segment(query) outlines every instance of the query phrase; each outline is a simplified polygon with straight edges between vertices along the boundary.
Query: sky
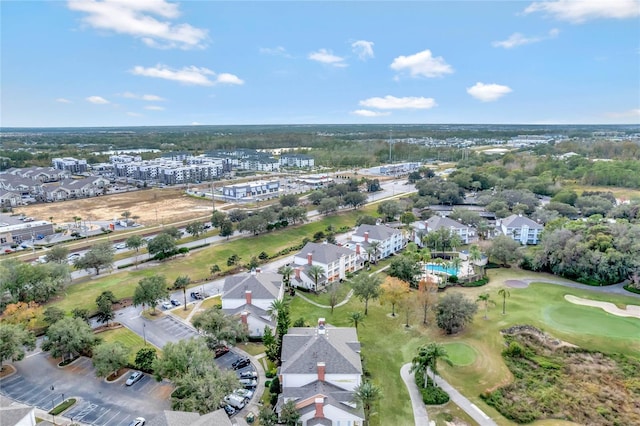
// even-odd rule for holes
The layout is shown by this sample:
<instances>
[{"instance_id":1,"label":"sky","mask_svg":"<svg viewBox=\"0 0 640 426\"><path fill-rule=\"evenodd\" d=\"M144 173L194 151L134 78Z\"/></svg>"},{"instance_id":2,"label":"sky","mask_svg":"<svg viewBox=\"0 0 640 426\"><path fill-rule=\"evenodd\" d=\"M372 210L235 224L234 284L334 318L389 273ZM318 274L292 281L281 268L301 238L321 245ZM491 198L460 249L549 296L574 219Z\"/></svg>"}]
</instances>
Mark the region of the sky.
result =
<instances>
[{"instance_id":1,"label":"sky","mask_svg":"<svg viewBox=\"0 0 640 426\"><path fill-rule=\"evenodd\" d=\"M104 0L24 1L0 0L0 127L65 127L182 125L455 123L486 124L640 124L640 0L462 1L228 1Z\"/></svg>"}]
</instances>

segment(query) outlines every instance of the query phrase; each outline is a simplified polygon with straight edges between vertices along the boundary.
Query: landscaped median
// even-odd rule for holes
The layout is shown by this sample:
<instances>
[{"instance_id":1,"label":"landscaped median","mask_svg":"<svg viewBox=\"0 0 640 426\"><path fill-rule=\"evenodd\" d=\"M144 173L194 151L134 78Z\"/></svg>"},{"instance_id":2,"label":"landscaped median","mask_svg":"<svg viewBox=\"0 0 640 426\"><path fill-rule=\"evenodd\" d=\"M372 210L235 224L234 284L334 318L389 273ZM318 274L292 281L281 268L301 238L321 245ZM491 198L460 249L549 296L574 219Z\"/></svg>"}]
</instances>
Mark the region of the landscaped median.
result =
<instances>
[{"instance_id":1,"label":"landscaped median","mask_svg":"<svg viewBox=\"0 0 640 426\"><path fill-rule=\"evenodd\" d=\"M48 414L55 416L59 415L68 409L76 403L76 399L74 398L69 398L64 401L60 404L55 407L50 411L49 410Z\"/></svg>"}]
</instances>

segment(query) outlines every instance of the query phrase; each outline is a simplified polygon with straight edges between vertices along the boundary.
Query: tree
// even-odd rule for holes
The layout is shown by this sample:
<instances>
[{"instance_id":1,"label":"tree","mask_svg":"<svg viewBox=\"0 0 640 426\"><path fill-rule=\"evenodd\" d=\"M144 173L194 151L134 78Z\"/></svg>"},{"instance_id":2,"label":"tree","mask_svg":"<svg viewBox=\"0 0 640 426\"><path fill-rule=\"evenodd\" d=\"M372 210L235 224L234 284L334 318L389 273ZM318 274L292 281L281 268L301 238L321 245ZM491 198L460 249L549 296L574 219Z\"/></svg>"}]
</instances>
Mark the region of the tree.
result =
<instances>
[{"instance_id":1,"label":"tree","mask_svg":"<svg viewBox=\"0 0 640 426\"><path fill-rule=\"evenodd\" d=\"M126 210L121 213L121 217L122 217L126 220L127 220L131 217L132 213L130 211Z\"/></svg>"},{"instance_id":2,"label":"tree","mask_svg":"<svg viewBox=\"0 0 640 426\"><path fill-rule=\"evenodd\" d=\"M135 250L136 254L136 258L135 263L136 263L136 267L137 269L138 260L137 255L138 257L139 249L142 247L146 244L146 240L145 240L139 235L133 235L126 239L125 243L126 247L130 249Z\"/></svg>"},{"instance_id":3,"label":"tree","mask_svg":"<svg viewBox=\"0 0 640 426\"><path fill-rule=\"evenodd\" d=\"M66 247L60 246L55 246L48 250L45 258L47 262L54 262L62 264L66 264L68 259L69 251Z\"/></svg>"},{"instance_id":4,"label":"tree","mask_svg":"<svg viewBox=\"0 0 640 426\"><path fill-rule=\"evenodd\" d=\"M274 335L270 327L265 325L262 338L262 342L265 347L265 352L268 359L274 362L278 359L278 345Z\"/></svg>"},{"instance_id":5,"label":"tree","mask_svg":"<svg viewBox=\"0 0 640 426\"><path fill-rule=\"evenodd\" d=\"M218 264L215 264L210 267L210 273L213 275L220 272L221 270Z\"/></svg>"},{"instance_id":6,"label":"tree","mask_svg":"<svg viewBox=\"0 0 640 426\"><path fill-rule=\"evenodd\" d=\"M382 242L378 241L370 241L368 249L367 247L367 252L369 263L374 263L375 264L377 263L378 257L378 250ZM371 255L373 255L373 262L372 262L372 258ZM369 249L371 249L371 252L369 252Z\"/></svg>"},{"instance_id":7,"label":"tree","mask_svg":"<svg viewBox=\"0 0 640 426\"><path fill-rule=\"evenodd\" d=\"M452 334L462 330L468 324L472 322L474 316L477 311L477 305L469 300L460 293L452 293L444 296L440 301L436 307L436 321L438 326L448 334Z\"/></svg>"},{"instance_id":8,"label":"tree","mask_svg":"<svg viewBox=\"0 0 640 426\"><path fill-rule=\"evenodd\" d=\"M369 424L370 418L374 414L373 408L383 396L381 389L369 381L364 381L354 389L353 398L353 402L355 402L358 407L363 409L365 420L364 422L365 426Z\"/></svg>"},{"instance_id":9,"label":"tree","mask_svg":"<svg viewBox=\"0 0 640 426\"><path fill-rule=\"evenodd\" d=\"M283 405L281 409L280 416L280 423L284 424L287 426L297 426L299 420L301 416L296 407L295 400L289 398Z\"/></svg>"},{"instance_id":10,"label":"tree","mask_svg":"<svg viewBox=\"0 0 640 426\"><path fill-rule=\"evenodd\" d=\"M323 198L320 202L318 208L318 212L321 214L328 215L331 213L335 212L338 208L339 204L336 198L332 197L330 198Z\"/></svg>"},{"instance_id":11,"label":"tree","mask_svg":"<svg viewBox=\"0 0 640 426\"><path fill-rule=\"evenodd\" d=\"M191 371L199 375L216 364L211 361L212 353L208 348L206 342L202 339L192 338L175 342L168 342L162 349L162 357L158 357L154 363L153 368L156 378L166 378L173 380L184 376Z\"/></svg>"},{"instance_id":12,"label":"tree","mask_svg":"<svg viewBox=\"0 0 640 426\"><path fill-rule=\"evenodd\" d=\"M162 275L151 275L153 276L146 277L140 280L134 292L133 301L134 306L143 305L152 307L153 315L156 312L155 307L159 300L167 298L169 294L166 283L166 278Z\"/></svg>"},{"instance_id":13,"label":"tree","mask_svg":"<svg viewBox=\"0 0 640 426\"><path fill-rule=\"evenodd\" d=\"M362 321L363 322L365 317L362 312L357 311L355 312L350 312L348 316L349 323L353 325L357 332L358 326L358 325L362 325Z\"/></svg>"},{"instance_id":14,"label":"tree","mask_svg":"<svg viewBox=\"0 0 640 426\"><path fill-rule=\"evenodd\" d=\"M101 270L111 268L113 264L115 251L110 242L100 242L93 246L84 256L77 258L74 262L74 266L76 269L95 270L96 275L99 275Z\"/></svg>"},{"instance_id":15,"label":"tree","mask_svg":"<svg viewBox=\"0 0 640 426\"><path fill-rule=\"evenodd\" d=\"M441 344L435 343L429 343L418 348L418 354L413 358L410 372L416 372L418 371L422 372L424 379L424 388L428 388L428 369L431 369L433 376L433 383L435 387L435 377L437 370L437 363L439 359L451 364L451 362L448 357L445 349Z\"/></svg>"},{"instance_id":16,"label":"tree","mask_svg":"<svg viewBox=\"0 0 640 426\"><path fill-rule=\"evenodd\" d=\"M55 323L49 327L46 333L47 338L42 345L42 349L51 353L51 357L61 357L65 361L67 356L71 358L90 349L96 343L96 338L91 328L86 322L79 318L70 318L66 317Z\"/></svg>"},{"instance_id":17,"label":"tree","mask_svg":"<svg viewBox=\"0 0 640 426\"><path fill-rule=\"evenodd\" d=\"M478 246L476 245L472 245L469 249L469 258L475 273L475 266L476 268L478 262L482 259L482 255L480 250ZM484 274L481 275L484 276Z\"/></svg>"},{"instance_id":18,"label":"tree","mask_svg":"<svg viewBox=\"0 0 640 426\"><path fill-rule=\"evenodd\" d=\"M104 323L108 326L110 321L116 316L113 310L113 305L117 300L114 294L110 291L104 291L96 298L97 312L97 318L99 322Z\"/></svg>"},{"instance_id":19,"label":"tree","mask_svg":"<svg viewBox=\"0 0 640 426\"><path fill-rule=\"evenodd\" d=\"M89 324L90 318L89 312L87 308L74 308L72 311L72 317L74 318L78 318Z\"/></svg>"},{"instance_id":20,"label":"tree","mask_svg":"<svg viewBox=\"0 0 640 426\"><path fill-rule=\"evenodd\" d=\"M197 237L203 233L204 233L204 223L197 221L188 224L185 228L186 232L190 234L194 237Z\"/></svg>"},{"instance_id":21,"label":"tree","mask_svg":"<svg viewBox=\"0 0 640 426\"><path fill-rule=\"evenodd\" d=\"M339 301L339 291L338 293L339 288L337 284L333 283L329 286L328 290L329 300L329 304L331 308L331 313L333 314L335 306L336 306Z\"/></svg>"},{"instance_id":22,"label":"tree","mask_svg":"<svg viewBox=\"0 0 640 426\"><path fill-rule=\"evenodd\" d=\"M161 233L152 240L148 242L148 250L149 254L161 260L171 256L176 253L176 240L173 236L168 233Z\"/></svg>"},{"instance_id":23,"label":"tree","mask_svg":"<svg viewBox=\"0 0 640 426\"><path fill-rule=\"evenodd\" d=\"M18 324L22 325L28 329L32 329L36 327L38 320L42 314L42 309L38 303L34 302L19 302L7 305L2 315L2 321L12 324Z\"/></svg>"},{"instance_id":24,"label":"tree","mask_svg":"<svg viewBox=\"0 0 640 426\"><path fill-rule=\"evenodd\" d=\"M410 320L412 316L415 312L417 307L417 300L411 294L407 293L404 297L400 299L398 303L398 307L399 311L403 312L405 319L405 327L410 329Z\"/></svg>"},{"instance_id":25,"label":"tree","mask_svg":"<svg viewBox=\"0 0 640 426\"><path fill-rule=\"evenodd\" d=\"M48 306L45 310L43 314L45 322L49 325L53 324L63 318L65 314L63 310L57 307L53 306Z\"/></svg>"},{"instance_id":26,"label":"tree","mask_svg":"<svg viewBox=\"0 0 640 426\"><path fill-rule=\"evenodd\" d=\"M25 354L25 349L31 350L35 348L36 339L34 334L26 329L22 324L13 324L6 322L0 322L0 372L3 368L3 362L6 360L13 362L23 359Z\"/></svg>"},{"instance_id":27,"label":"tree","mask_svg":"<svg viewBox=\"0 0 640 426\"><path fill-rule=\"evenodd\" d=\"M388 275L407 282L413 287L417 287L418 279L422 274L421 266L410 256L395 256L389 266Z\"/></svg>"},{"instance_id":28,"label":"tree","mask_svg":"<svg viewBox=\"0 0 640 426\"><path fill-rule=\"evenodd\" d=\"M265 405L260 408L258 416L258 421L259 425L264 426L276 426L278 421L278 416L273 410L273 408L269 405Z\"/></svg>"},{"instance_id":29,"label":"tree","mask_svg":"<svg viewBox=\"0 0 640 426\"><path fill-rule=\"evenodd\" d=\"M136 354L134 363L137 368L143 371L150 372L153 370L153 364L157 357L157 352L155 348L151 347L142 347Z\"/></svg>"},{"instance_id":30,"label":"tree","mask_svg":"<svg viewBox=\"0 0 640 426\"><path fill-rule=\"evenodd\" d=\"M318 285L319 281L322 277L325 272L324 268L318 265L313 265L308 268L308 272L309 276L313 279L314 283L314 292L318 292Z\"/></svg>"},{"instance_id":31,"label":"tree","mask_svg":"<svg viewBox=\"0 0 640 426\"><path fill-rule=\"evenodd\" d=\"M391 316L395 318L395 306L403 300L410 292L408 283L397 278L389 276L385 280L381 287L381 296L380 298L382 303L390 303L392 307L392 312Z\"/></svg>"},{"instance_id":32,"label":"tree","mask_svg":"<svg viewBox=\"0 0 640 426\"><path fill-rule=\"evenodd\" d=\"M9 259L0 263L0 293L8 292L11 297L8 301L13 302L26 302L35 301L41 303L46 302L69 282L70 277L68 268L66 264L54 263L49 263L32 265L15 259Z\"/></svg>"},{"instance_id":33,"label":"tree","mask_svg":"<svg viewBox=\"0 0 640 426\"><path fill-rule=\"evenodd\" d=\"M384 222L392 221L403 212L402 206L396 201L384 201L378 205L377 212L383 216Z\"/></svg>"},{"instance_id":34,"label":"tree","mask_svg":"<svg viewBox=\"0 0 640 426\"><path fill-rule=\"evenodd\" d=\"M353 294L365 303L364 315L368 315L368 302L371 300L375 300L379 298L382 290L380 288L383 281L382 277L378 274L367 275L365 274L359 274L352 281Z\"/></svg>"},{"instance_id":35,"label":"tree","mask_svg":"<svg viewBox=\"0 0 640 426\"><path fill-rule=\"evenodd\" d=\"M437 299L437 293L438 289L437 282L432 278L429 275L425 280L421 280L418 286L418 290L415 294L417 304L419 305L422 310L423 316L423 324L427 325L428 321L427 320L429 311Z\"/></svg>"},{"instance_id":36,"label":"tree","mask_svg":"<svg viewBox=\"0 0 640 426\"><path fill-rule=\"evenodd\" d=\"M511 237L504 235L500 235L493 239L491 245L487 251L488 256L503 266L516 261L521 257L519 250L521 246L518 242L513 240Z\"/></svg>"},{"instance_id":37,"label":"tree","mask_svg":"<svg viewBox=\"0 0 640 426\"><path fill-rule=\"evenodd\" d=\"M234 231L233 227L233 223L232 221L227 219L223 221L220 225L220 230L219 235L222 237L227 237L227 241L231 235L233 235Z\"/></svg>"},{"instance_id":38,"label":"tree","mask_svg":"<svg viewBox=\"0 0 640 426\"><path fill-rule=\"evenodd\" d=\"M351 206L355 209L365 204L367 200L367 196L365 194L358 192L354 191L352 192L348 192L343 198L345 204Z\"/></svg>"},{"instance_id":39,"label":"tree","mask_svg":"<svg viewBox=\"0 0 640 426\"><path fill-rule=\"evenodd\" d=\"M190 277L185 275L186 276L181 276L177 277L173 284L173 289L176 290L183 290L184 306L184 310L186 311L187 310L187 306L186 291L187 287L190 283Z\"/></svg>"},{"instance_id":40,"label":"tree","mask_svg":"<svg viewBox=\"0 0 640 426\"><path fill-rule=\"evenodd\" d=\"M222 310L216 307L212 307L194 316L192 323L198 330L202 330L205 334L206 341L209 348L214 349L221 344L227 342L235 343L239 341L244 341L247 337L247 331L237 317L225 314Z\"/></svg>"},{"instance_id":41,"label":"tree","mask_svg":"<svg viewBox=\"0 0 640 426\"><path fill-rule=\"evenodd\" d=\"M501 296L502 296L503 300L502 309L502 314L505 315L506 313L506 298L510 297L510 293L508 289L504 288L502 288L498 291L498 295Z\"/></svg>"},{"instance_id":42,"label":"tree","mask_svg":"<svg viewBox=\"0 0 640 426\"><path fill-rule=\"evenodd\" d=\"M290 282L291 276L294 272L294 270L291 266L287 265L285 265L280 268L278 272L283 276L283 283L285 284L285 288L287 288L290 286Z\"/></svg>"},{"instance_id":43,"label":"tree","mask_svg":"<svg viewBox=\"0 0 640 426\"><path fill-rule=\"evenodd\" d=\"M93 349L92 363L95 368L97 378L98 377L106 377L112 374L116 375L119 369L127 365L130 353L130 349L124 346L121 342L116 341L114 342L105 342L98 345Z\"/></svg>"},{"instance_id":44,"label":"tree","mask_svg":"<svg viewBox=\"0 0 640 426\"><path fill-rule=\"evenodd\" d=\"M480 294L477 299L478 302L482 302L484 305L484 311L485 309L484 318L485 320L488 319L488 311L489 305L495 305L495 303L490 297L489 293L485 292Z\"/></svg>"},{"instance_id":45,"label":"tree","mask_svg":"<svg viewBox=\"0 0 640 426\"><path fill-rule=\"evenodd\" d=\"M308 195L307 199L314 205L320 205L321 201L327 197L326 193L324 191L320 190L315 190Z\"/></svg>"},{"instance_id":46,"label":"tree","mask_svg":"<svg viewBox=\"0 0 640 426\"><path fill-rule=\"evenodd\" d=\"M217 210L212 213L211 221L211 225L215 228L220 227L222 223L226 220L227 220L227 216L224 212Z\"/></svg>"},{"instance_id":47,"label":"tree","mask_svg":"<svg viewBox=\"0 0 640 426\"><path fill-rule=\"evenodd\" d=\"M279 202L282 207L294 207L298 205L298 196L294 194L287 194L280 197Z\"/></svg>"}]
</instances>

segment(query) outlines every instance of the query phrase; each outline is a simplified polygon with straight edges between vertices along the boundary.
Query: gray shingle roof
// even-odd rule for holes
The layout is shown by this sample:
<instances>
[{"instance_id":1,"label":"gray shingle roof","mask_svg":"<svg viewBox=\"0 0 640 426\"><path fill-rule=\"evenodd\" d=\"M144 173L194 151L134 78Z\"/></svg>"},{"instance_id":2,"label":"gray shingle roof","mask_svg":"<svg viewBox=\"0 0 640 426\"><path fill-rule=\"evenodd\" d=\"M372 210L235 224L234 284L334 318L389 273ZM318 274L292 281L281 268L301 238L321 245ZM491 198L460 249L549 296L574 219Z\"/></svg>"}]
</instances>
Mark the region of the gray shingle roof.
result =
<instances>
[{"instance_id":1,"label":"gray shingle roof","mask_svg":"<svg viewBox=\"0 0 640 426\"><path fill-rule=\"evenodd\" d=\"M301 387L287 387L283 389L281 402L287 399L293 399L298 402L315 397L324 397L324 405L331 405L357 416L364 417L362 409L356 408L352 402L353 398L353 392L345 390L328 382L317 380ZM302 414L315 411L315 405L313 401L298 411Z\"/></svg>"},{"instance_id":2,"label":"gray shingle roof","mask_svg":"<svg viewBox=\"0 0 640 426\"><path fill-rule=\"evenodd\" d=\"M435 230L442 228L446 228L450 229L451 228L462 229L467 228L467 226L447 217L437 216L439 215L434 215L425 221L428 227Z\"/></svg>"},{"instance_id":3,"label":"gray shingle roof","mask_svg":"<svg viewBox=\"0 0 640 426\"><path fill-rule=\"evenodd\" d=\"M207 425L224 426L229 426L233 425L223 409L220 409L200 416L199 413L179 411L172 411L166 410L162 413L147 421L147 426L203 426Z\"/></svg>"},{"instance_id":4,"label":"gray shingle roof","mask_svg":"<svg viewBox=\"0 0 640 426\"><path fill-rule=\"evenodd\" d=\"M274 273L262 272L254 275L249 273L240 274L228 277L225 280L223 288L223 298L232 299L239 299L244 298L247 290L251 290L253 299L274 299L278 297L280 287L282 284L282 275Z\"/></svg>"},{"instance_id":5,"label":"gray shingle roof","mask_svg":"<svg viewBox=\"0 0 640 426\"><path fill-rule=\"evenodd\" d=\"M325 362L325 374L362 374L362 366L359 353L360 346L355 328L345 328L327 327L324 334L319 334L317 328L291 328L283 338L282 355L282 365L281 370L282 374L313 374L317 372L317 362Z\"/></svg>"},{"instance_id":6,"label":"gray shingle roof","mask_svg":"<svg viewBox=\"0 0 640 426\"><path fill-rule=\"evenodd\" d=\"M296 256L306 258L310 252L314 261L325 264L331 263L339 259L342 255L349 256L354 254L354 252L346 248L327 243L318 243L308 242Z\"/></svg>"},{"instance_id":7,"label":"gray shingle roof","mask_svg":"<svg viewBox=\"0 0 640 426\"><path fill-rule=\"evenodd\" d=\"M370 239L382 241L387 239L396 234L401 234L400 230L392 228L382 224L378 225L374 225L362 224L354 231L353 235L363 237L365 232L368 232L368 238Z\"/></svg>"},{"instance_id":8,"label":"gray shingle roof","mask_svg":"<svg viewBox=\"0 0 640 426\"><path fill-rule=\"evenodd\" d=\"M523 226L527 226L531 229L539 229L541 230L545 228L536 222L532 220L527 217L513 214L502 220L502 225L508 228L520 228Z\"/></svg>"},{"instance_id":9,"label":"gray shingle roof","mask_svg":"<svg viewBox=\"0 0 640 426\"><path fill-rule=\"evenodd\" d=\"M249 305L245 304L233 309L223 309L223 312L228 315L238 315L245 311L250 315L252 315L258 318L263 322L273 327L276 327L276 322L272 320L266 310L260 308L254 305Z\"/></svg>"}]
</instances>

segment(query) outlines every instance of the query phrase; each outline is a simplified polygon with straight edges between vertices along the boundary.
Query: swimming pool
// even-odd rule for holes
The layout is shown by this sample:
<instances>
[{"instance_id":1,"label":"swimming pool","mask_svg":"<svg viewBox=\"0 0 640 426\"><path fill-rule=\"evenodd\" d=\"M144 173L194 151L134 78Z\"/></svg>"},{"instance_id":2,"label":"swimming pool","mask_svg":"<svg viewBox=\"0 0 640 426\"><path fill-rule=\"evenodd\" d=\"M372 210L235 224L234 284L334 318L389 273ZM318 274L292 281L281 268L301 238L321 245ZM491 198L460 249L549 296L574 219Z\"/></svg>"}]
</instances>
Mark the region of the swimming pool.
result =
<instances>
[{"instance_id":1,"label":"swimming pool","mask_svg":"<svg viewBox=\"0 0 640 426\"><path fill-rule=\"evenodd\" d=\"M449 275L454 275L458 276L460 274L460 270L450 267L448 268L441 265L435 264L426 264L425 267L425 271L429 273L445 273Z\"/></svg>"}]
</instances>

